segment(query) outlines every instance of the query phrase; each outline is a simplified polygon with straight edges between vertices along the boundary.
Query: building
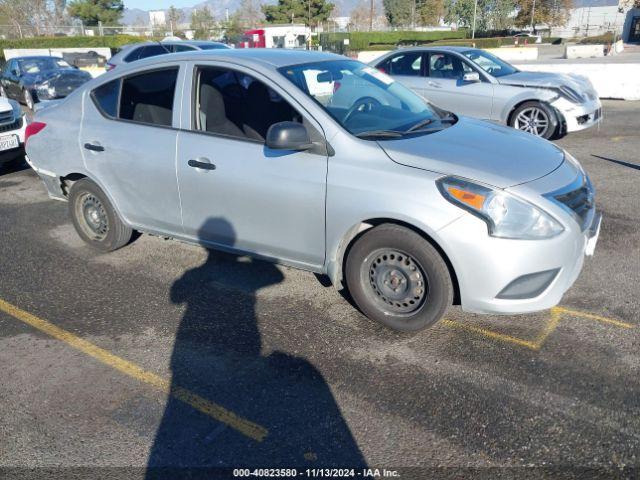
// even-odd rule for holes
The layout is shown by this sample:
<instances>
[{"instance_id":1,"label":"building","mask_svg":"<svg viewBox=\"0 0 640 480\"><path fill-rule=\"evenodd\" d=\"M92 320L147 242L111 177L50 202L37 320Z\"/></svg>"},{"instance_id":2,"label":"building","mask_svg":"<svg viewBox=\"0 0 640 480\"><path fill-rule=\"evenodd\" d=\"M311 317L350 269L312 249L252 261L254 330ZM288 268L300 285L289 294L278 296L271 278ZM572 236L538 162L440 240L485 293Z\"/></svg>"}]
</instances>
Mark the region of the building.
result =
<instances>
[{"instance_id":1,"label":"building","mask_svg":"<svg viewBox=\"0 0 640 480\"><path fill-rule=\"evenodd\" d=\"M303 24L298 25L293 24L289 25L280 25L268 26L244 32L242 39L238 45L239 48L281 48L296 49L305 48L311 36L311 29Z\"/></svg>"},{"instance_id":2,"label":"building","mask_svg":"<svg viewBox=\"0 0 640 480\"><path fill-rule=\"evenodd\" d=\"M551 28L551 36L555 36L567 38L595 36L604 34L608 32L613 32L621 36L625 41L629 41L629 34L632 29L629 17L634 17L634 10L624 6L619 0L575 0L566 25Z\"/></svg>"}]
</instances>

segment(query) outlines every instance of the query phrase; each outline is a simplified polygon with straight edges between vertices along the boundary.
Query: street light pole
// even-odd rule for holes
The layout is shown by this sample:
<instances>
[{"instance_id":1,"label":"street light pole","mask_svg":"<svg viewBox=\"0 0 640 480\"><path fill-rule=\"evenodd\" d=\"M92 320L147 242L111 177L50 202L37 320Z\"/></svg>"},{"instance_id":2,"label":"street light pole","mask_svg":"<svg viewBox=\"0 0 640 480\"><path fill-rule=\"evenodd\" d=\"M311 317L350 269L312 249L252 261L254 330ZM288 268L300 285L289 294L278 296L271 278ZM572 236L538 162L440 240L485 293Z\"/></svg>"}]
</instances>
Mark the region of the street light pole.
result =
<instances>
[{"instance_id":1,"label":"street light pole","mask_svg":"<svg viewBox=\"0 0 640 480\"><path fill-rule=\"evenodd\" d=\"M531 27L532 33L535 33L534 19L535 9L535 5L536 1L534 0L533 1L532 5L531 20Z\"/></svg>"},{"instance_id":2,"label":"street light pole","mask_svg":"<svg viewBox=\"0 0 640 480\"><path fill-rule=\"evenodd\" d=\"M478 0L475 0L474 5L473 25L472 28L472 39L476 38L475 37L476 22L477 12Z\"/></svg>"}]
</instances>

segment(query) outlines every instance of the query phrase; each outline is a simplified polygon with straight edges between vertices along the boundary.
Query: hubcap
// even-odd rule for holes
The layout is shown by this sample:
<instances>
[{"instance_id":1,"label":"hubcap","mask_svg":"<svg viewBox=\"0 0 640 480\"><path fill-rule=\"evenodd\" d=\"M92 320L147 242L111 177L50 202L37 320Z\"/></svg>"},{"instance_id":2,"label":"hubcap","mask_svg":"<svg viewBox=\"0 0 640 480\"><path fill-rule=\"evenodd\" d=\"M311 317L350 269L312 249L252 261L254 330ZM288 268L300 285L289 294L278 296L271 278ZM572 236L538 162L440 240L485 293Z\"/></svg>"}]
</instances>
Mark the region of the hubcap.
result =
<instances>
[{"instance_id":1,"label":"hubcap","mask_svg":"<svg viewBox=\"0 0 640 480\"><path fill-rule=\"evenodd\" d=\"M92 194L86 193L79 197L76 207L77 215L80 225L85 233L91 238L98 240L102 240L107 236L109 228L108 216L101 201Z\"/></svg>"},{"instance_id":2,"label":"hubcap","mask_svg":"<svg viewBox=\"0 0 640 480\"><path fill-rule=\"evenodd\" d=\"M536 107L530 107L523 110L516 116L515 123L515 128L539 136L543 136L549 128L549 117L543 109Z\"/></svg>"},{"instance_id":3,"label":"hubcap","mask_svg":"<svg viewBox=\"0 0 640 480\"><path fill-rule=\"evenodd\" d=\"M428 291L428 284L426 276L417 261L405 253L390 249L382 249L374 252L368 257L363 266L363 276L367 276L371 296L381 308L394 314L411 314L420 308L424 302Z\"/></svg>"}]
</instances>

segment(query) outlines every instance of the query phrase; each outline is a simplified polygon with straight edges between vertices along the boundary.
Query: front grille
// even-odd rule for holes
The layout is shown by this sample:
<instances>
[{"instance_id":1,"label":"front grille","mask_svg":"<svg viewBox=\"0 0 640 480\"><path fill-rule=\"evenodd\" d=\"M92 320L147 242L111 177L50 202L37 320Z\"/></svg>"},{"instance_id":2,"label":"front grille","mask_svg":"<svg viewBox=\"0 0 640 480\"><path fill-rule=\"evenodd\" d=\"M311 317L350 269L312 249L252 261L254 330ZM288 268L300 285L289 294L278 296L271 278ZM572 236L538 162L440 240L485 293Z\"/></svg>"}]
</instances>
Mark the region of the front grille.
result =
<instances>
[{"instance_id":1,"label":"front grille","mask_svg":"<svg viewBox=\"0 0 640 480\"><path fill-rule=\"evenodd\" d=\"M13 122L6 124L0 124L0 133L2 133L10 131L18 130L22 128L22 121L23 121L21 117L18 118L18 119Z\"/></svg>"},{"instance_id":2,"label":"front grille","mask_svg":"<svg viewBox=\"0 0 640 480\"><path fill-rule=\"evenodd\" d=\"M588 180L585 179L582 185L578 188L570 191L555 195L553 198L573 213L580 226L584 229L586 225L590 213L594 205L593 198L593 190Z\"/></svg>"}]
</instances>

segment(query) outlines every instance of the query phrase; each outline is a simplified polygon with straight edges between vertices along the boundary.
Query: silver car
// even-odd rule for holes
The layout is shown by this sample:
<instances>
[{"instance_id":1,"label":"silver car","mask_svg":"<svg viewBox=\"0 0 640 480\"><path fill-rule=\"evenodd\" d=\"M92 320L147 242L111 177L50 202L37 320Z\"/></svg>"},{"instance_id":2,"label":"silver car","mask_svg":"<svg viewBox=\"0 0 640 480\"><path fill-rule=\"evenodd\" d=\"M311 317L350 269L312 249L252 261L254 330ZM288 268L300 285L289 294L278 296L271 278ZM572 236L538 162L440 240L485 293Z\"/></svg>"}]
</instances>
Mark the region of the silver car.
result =
<instances>
[{"instance_id":1,"label":"silver car","mask_svg":"<svg viewBox=\"0 0 640 480\"><path fill-rule=\"evenodd\" d=\"M548 139L560 137L567 133L582 130L598 124L602 118L602 106L597 94L589 80L583 76L538 72L524 72L484 50L462 47L423 47L395 50L373 61L372 65L396 79L441 108L464 115L498 122Z\"/></svg>"},{"instance_id":2,"label":"silver car","mask_svg":"<svg viewBox=\"0 0 640 480\"><path fill-rule=\"evenodd\" d=\"M42 179L51 197L67 202L77 233L89 244L104 252L126 246L135 230L274 261L329 276L335 286L347 287L362 313L398 331L415 331L435 323L455 301L469 312L510 313L537 311L555 306L580 273L585 255L593 254L600 224L589 177L574 158L551 143L507 127L441 112L395 80L368 65L333 54L300 51L247 49L239 51L192 52L144 60L97 78L59 104L38 112L26 145L29 162ZM331 97L348 88L356 88L358 97L349 105L334 105ZM373 97L385 100L374 104L366 100Z\"/></svg>"}]
</instances>

